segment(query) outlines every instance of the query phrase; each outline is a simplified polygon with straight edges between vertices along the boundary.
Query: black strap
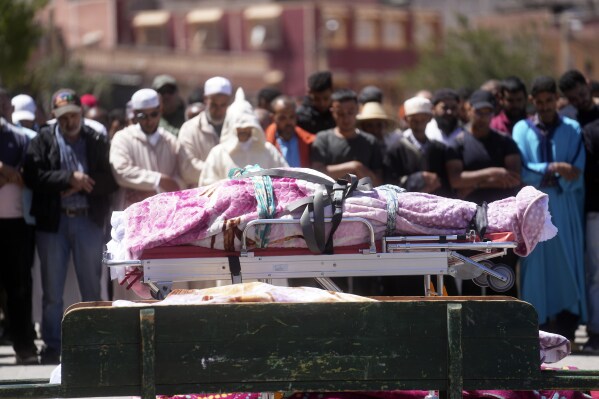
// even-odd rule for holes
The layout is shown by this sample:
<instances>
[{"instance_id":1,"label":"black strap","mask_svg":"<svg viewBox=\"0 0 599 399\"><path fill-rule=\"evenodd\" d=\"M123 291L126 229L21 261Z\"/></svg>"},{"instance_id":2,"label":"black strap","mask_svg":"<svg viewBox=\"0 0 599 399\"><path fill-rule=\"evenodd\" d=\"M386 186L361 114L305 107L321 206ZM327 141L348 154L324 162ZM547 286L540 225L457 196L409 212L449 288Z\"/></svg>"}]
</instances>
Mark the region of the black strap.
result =
<instances>
[{"instance_id":1,"label":"black strap","mask_svg":"<svg viewBox=\"0 0 599 399\"><path fill-rule=\"evenodd\" d=\"M342 221L344 200L348 197L357 189L360 191L366 190L368 191L372 189L371 179L367 177L359 180L354 174L348 174L342 179L338 179L334 186L333 185L332 200L333 212L331 229L326 243L324 253L327 254L334 254L334 249L333 236Z\"/></svg>"},{"instance_id":2,"label":"black strap","mask_svg":"<svg viewBox=\"0 0 599 399\"><path fill-rule=\"evenodd\" d=\"M233 284L234 283L240 283L241 281L241 267L240 260L238 256L228 256L229 270L231 274Z\"/></svg>"},{"instance_id":3,"label":"black strap","mask_svg":"<svg viewBox=\"0 0 599 399\"><path fill-rule=\"evenodd\" d=\"M488 205L485 201L482 204L478 205L474 215L470 222L469 228L475 231L478 236L480 240L483 240L488 226L488 216L487 218Z\"/></svg>"},{"instance_id":4,"label":"black strap","mask_svg":"<svg viewBox=\"0 0 599 399\"><path fill-rule=\"evenodd\" d=\"M305 241L311 252L319 254L325 252L325 229L324 212L326 199L324 190L320 189L313 198L313 202L306 205L300 219L300 224ZM313 216L313 223L310 216L310 215L311 211Z\"/></svg>"}]
</instances>

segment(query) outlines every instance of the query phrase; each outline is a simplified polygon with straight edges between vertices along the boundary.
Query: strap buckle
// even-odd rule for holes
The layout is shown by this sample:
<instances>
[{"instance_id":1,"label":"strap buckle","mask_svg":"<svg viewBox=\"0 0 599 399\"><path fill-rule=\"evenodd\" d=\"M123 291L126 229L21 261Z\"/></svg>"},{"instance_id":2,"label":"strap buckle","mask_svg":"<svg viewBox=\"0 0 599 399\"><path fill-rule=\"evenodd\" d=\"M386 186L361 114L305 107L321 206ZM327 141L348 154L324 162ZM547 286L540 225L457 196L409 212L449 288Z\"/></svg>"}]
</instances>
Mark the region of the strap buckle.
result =
<instances>
[{"instance_id":1,"label":"strap buckle","mask_svg":"<svg viewBox=\"0 0 599 399\"><path fill-rule=\"evenodd\" d=\"M332 204L334 208L338 208L342 206L345 195L349 182L344 179L338 179L333 186L333 193Z\"/></svg>"}]
</instances>

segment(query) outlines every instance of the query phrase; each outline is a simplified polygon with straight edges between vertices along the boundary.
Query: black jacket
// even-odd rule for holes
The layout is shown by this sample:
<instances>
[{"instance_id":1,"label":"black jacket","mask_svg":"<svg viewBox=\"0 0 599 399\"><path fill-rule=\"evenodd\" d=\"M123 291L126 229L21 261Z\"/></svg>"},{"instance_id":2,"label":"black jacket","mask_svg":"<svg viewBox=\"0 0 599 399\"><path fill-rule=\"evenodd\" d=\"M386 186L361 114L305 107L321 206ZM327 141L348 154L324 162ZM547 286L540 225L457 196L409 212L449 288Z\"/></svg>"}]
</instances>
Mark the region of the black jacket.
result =
<instances>
[{"instance_id":1,"label":"black jacket","mask_svg":"<svg viewBox=\"0 0 599 399\"><path fill-rule=\"evenodd\" d=\"M40 231L57 232L61 213L61 202L60 193L70 188L70 180L72 172L61 170L60 151L54 132L55 125L43 127L29 145L24 166L24 179L27 186L33 190L31 213L36 219L36 226ZM109 163L109 144L105 136L84 125L81 131L81 138L86 141L86 148L88 168L87 173L95 182L92 192L86 195L89 203L89 216L98 226L103 227L110 205L109 194L115 191L118 187L113 177Z\"/></svg>"},{"instance_id":2,"label":"black jacket","mask_svg":"<svg viewBox=\"0 0 599 399\"><path fill-rule=\"evenodd\" d=\"M586 189L585 193L586 201L586 212L599 212L599 119L586 125L583 129L583 134L586 151L585 176Z\"/></svg>"},{"instance_id":3,"label":"black jacket","mask_svg":"<svg viewBox=\"0 0 599 399\"><path fill-rule=\"evenodd\" d=\"M330 111L328 109L326 112L322 113L312 107L309 100L307 98L302 105L297 110L297 125L303 129L313 134L316 134L321 131L330 129L335 127L336 123Z\"/></svg>"}]
</instances>

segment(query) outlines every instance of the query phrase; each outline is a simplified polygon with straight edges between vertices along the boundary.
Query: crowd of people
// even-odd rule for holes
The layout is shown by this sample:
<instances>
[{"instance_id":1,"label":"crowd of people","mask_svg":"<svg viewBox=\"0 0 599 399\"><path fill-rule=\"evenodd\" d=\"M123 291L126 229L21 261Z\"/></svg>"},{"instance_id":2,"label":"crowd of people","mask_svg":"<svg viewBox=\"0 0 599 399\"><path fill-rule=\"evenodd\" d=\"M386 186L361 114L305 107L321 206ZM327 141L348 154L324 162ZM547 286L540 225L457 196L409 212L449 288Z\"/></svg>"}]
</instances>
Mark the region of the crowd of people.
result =
<instances>
[{"instance_id":1,"label":"crowd of people","mask_svg":"<svg viewBox=\"0 0 599 399\"><path fill-rule=\"evenodd\" d=\"M152 195L211 184L228 177L230 169L256 164L262 167L310 167L337 179L349 174L370 178L374 185L394 184L411 191L430 193L482 204L512 196L522 187L531 184L548 195L551 215L559 231L556 238L540 244L529 257L519 259L512 252L502 261L519 270L519 287L509 293L533 304L539 315L540 329L560 333L572 340L579 324L586 324L589 338L583 350L599 355L599 215L599 101L592 96L590 83L579 71L571 70L556 79L539 75L528 88L517 76L490 82L471 92L449 88L419 91L402 104L397 119L387 114L382 89L367 85L358 93L346 88L334 89L332 73L324 71L309 76L306 97L298 100L270 86L260 91L252 105L241 88L234 91L229 79L216 75L190 94L186 106L173 76L157 75L150 88L143 88L134 93L124 110L104 111L93 96L62 88L52 95L50 120L46 119L33 98L23 93L13 97L0 87L0 247L5 258L0 269L0 285L5 297L3 308L6 342L12 342L18 364L54 364L60 361L60 327L67 269L71 256L83 301L100 300L101 258L107 235L111 210L121 210ZM357 278L353 292L365 295L390 295L421 294L422 282L409 277ZM36 335L32 321L32 291L31 268L36 251L41 265L42 297L41 354L34 342ZM467 281L447 285L448 292L470 295L480 294L480 288Z\"/></svg>"}]
</instances>

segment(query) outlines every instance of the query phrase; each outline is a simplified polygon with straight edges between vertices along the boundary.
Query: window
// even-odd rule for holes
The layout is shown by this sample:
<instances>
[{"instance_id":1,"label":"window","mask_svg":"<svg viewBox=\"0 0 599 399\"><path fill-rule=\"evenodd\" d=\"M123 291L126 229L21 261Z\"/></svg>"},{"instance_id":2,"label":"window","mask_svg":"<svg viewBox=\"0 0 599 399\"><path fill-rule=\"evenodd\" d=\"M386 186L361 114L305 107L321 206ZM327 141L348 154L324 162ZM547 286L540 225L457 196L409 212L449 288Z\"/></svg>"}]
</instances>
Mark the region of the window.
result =
<instances>
[{"instance_id":1,"label":"window","mask_svg":"<svg viewBox=\"0 0 599 399\"><path fill-rule=\"evenodd\" d=\"M417 47L429 47L438 43L439 25L438 17L436 15L421 13L416 16L416 22L414 25L414 40Z\"/></svg>"},{"instance_id":2,"label":"window","mask_svg":"<svg viewBox=\"0 0 599 399\"><path fill-rule=\"evenodd\" d=\"M382 36L381 34L382 47L389 49L404 49L408 47L407 32L406 33L407 16L403 14L394 14L396 13L389 14L383 15L382 28Z\"/></svg>"},{"instance_id":3,"label":"window","mask_svg":"<svg viewBox=\"0 0 599 399\"><path fill-rule=\"evenodd\" d=\"M170 12L163 10L156 10L154 11L143 11L136 14L133 20L133 25L136 35L136 44L144 46L169 46L168 25L170 18Z\"/></svg>"},{"instance_id":4,"label":"window","mask_svg":"<svg viewBox=\"0 0 599 399\"><path fill-rule=\"evenodd\" d=\"M355 30L355 42L357 47L364 48L374 48L378 47L379 42L378 38L379 36L378 32L379 28L379 21L374 18L367 18L359 17L356 19Z\"/></svg>"},{"instance_id":5,"label":"window","mask_svg":"<svg viewBox=\"0 0 599 399\"><path fill-rule=\"evenodd\" d=\"M252 49L263 50L269 50L278 49L282 43L280 22L279 22L282 11L282 7L278 5L260 5L247 8L244 12L244 17L248 24L246 34L248 47Z\"/></svg>"},{"instance_id":6,"label":"window","mask_svg":"<svg viewBox=\"0 0 599 399\"><path fill-rule=\"evenodd\" d=\"M322 9L322 22L321 29L323 42L330 48L346 48L348 44L348 10L344 7L338 7L328 6Z\"/></svg>"},{"instance_id":7,"label":"window","mask_svg":"<svg viewBox=\"0 0 599 399\"><path fill-rule=\"evenodd\" d=\"M190 46L191 52L200 52L206 50L217 50L223 48L223 39L220 22L224 12L220 9L198 9L187 14L186 21L188 25L190 34Z\"/></svg>"}]
</instances>

